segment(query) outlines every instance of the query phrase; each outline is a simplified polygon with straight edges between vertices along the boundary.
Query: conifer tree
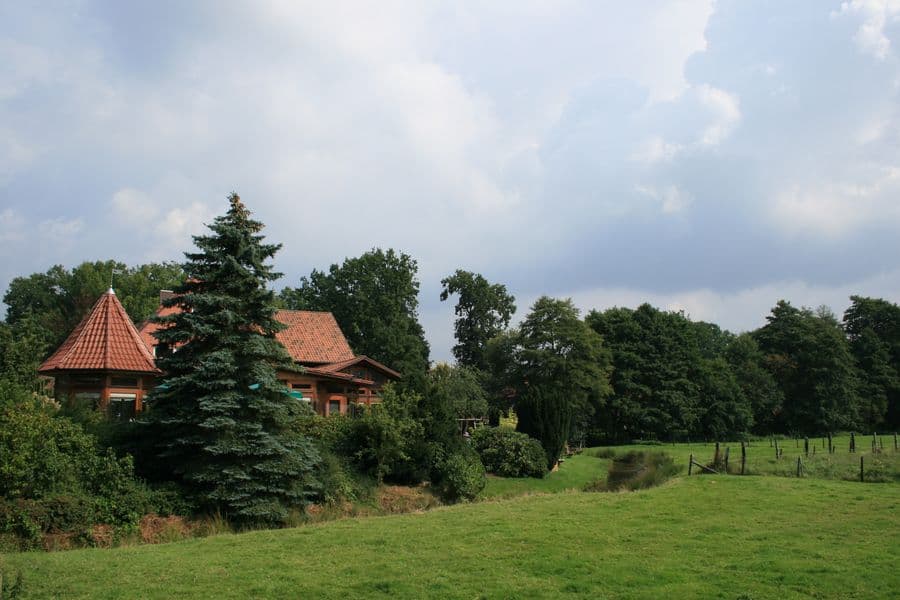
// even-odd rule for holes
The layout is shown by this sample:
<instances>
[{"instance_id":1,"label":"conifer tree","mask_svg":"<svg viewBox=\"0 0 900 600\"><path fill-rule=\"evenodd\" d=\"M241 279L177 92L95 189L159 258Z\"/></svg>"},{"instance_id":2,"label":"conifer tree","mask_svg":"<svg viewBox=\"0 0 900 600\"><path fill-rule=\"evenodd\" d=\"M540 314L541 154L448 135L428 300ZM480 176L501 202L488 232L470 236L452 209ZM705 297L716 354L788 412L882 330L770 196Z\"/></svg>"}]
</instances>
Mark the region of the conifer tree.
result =
<instances>
[{"instance_id":1,"label":"conifer tree","mask_svg":"<svg viewBox=\"0 0 900 600\"><path fill-rule=\"evenodd\" d=\"M157 320L167 326L158 332L159 342L177 350L157 362L166 374L162 385L152 395L148 434L154 436L158 459L204 510L219 510L233 521L276 524L284 520L290 507L302 503L314 484L312 473L319 459L310 441L290 432L290 421L303 409L299 401L287 395L276 377L276 368L291 361L274 334L284 327L275 319L274 295L265 285L280 277L267 263L281 246L263 243L262 224L254 219L235 193L231 193L229 211L209 225L211 234L193 237L199 252L186 254L185 272L189 278L164 305L182 310Z\"/></svg>"}]
</instances>

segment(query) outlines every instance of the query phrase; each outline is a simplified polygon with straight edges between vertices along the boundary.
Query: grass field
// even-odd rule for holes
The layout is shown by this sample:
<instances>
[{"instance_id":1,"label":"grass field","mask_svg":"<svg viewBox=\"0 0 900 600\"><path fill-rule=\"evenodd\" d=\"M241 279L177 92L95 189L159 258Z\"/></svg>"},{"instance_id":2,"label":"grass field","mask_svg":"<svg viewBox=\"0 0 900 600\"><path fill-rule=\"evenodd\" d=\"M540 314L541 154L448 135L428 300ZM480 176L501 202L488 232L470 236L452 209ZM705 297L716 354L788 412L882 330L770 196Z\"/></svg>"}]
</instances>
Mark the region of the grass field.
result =
<instances>
[{"instance_id":1,"label":"grass field","mask_svg":"<svg viewBox=\"0 0 900 600\"><path fill-rule=\"evenodd\" d=\"M452 598L504 597L683 598L891 598L900 590L900 486L796 478L711 476L676 479L661 487L636 493L567 493L539 495L443 508L425 513L343 520L293 529L220 536L169 544L102 550L0 555L0 567L6 574L22 570L27 597L159 598L178 597L244 598L249 597L409 597Z\"/></svg>"},{"instance_id":2,"label":"grass field","mask_svg":"<svg viewBox=\"0 0 900 600\"><path fill-rule=\"evenodd\" d=\"M557 472L550 473L541 479L527 478L506 478L489 476L487 484L480 496L482 499L493 498L508 498L525 494L538 493L554 493L570 490L580 490L593 480L605 478L610 460L598 458L588 453L584 453L572 457L563 462Z\"/></svg>"},{"instance_id":3,"label":"grass field","mask_svg":"<svg viewBox=\"0 0 900 600\"><path fill-rule=\"evenodd\" d=\"M827 441L822 438L810 438L810 455L804 454L804 440L785 439L777 441L784 455L776 461L774 448L770 440L752 441L747 449L747 473L753 475L768 475L795 476L797 457L801 458L806 476L816 478L857 481L859 477L859 460L863 457L867 481L900 483L900 452L894 450L893 436L878 437L879 445L883 442L884 449L873 455L871 448L871 436L856 436L857 452L849 453L849 434L832 438L836 450L830 456L827 452ZM609 448L619 454L630 450L656 450L668 453L681 468L683 473L687 473L687 467L691 454L699 462L706 464L712 462L716 444L699 442L662 445L640 445L620 446ZM719 445L723 453L726 447L730 448L730 471L740 471L740 442L724 442ZM588 453L595 452L599 449L588 449Z\"/></svg>"}]
</instances>

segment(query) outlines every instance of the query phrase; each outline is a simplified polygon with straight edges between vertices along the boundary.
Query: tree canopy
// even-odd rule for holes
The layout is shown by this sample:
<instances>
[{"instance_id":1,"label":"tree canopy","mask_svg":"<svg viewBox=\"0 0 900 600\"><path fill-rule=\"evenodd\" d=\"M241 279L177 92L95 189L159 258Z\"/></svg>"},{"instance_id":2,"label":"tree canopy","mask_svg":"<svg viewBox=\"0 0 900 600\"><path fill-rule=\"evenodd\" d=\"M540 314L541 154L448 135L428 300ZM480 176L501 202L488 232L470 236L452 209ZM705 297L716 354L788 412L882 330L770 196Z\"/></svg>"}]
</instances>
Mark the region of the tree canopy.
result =
<instances>
[{"instance_id":1,"label":"tree canopy","mask_svg":"<svg viewBox=\"0 0 900 600\"><path fill-rule=\"evenodd\" d=\"M345 259L341 265L332 264L328 271L313 270L309 277L302 277L297 288L285 288L280 295L281 304L290 309L328 311L332 313L356 353L366 355L400 372L403 376L402 385L418 391L423 391L429 362L429 346L418 318L419 290L416 261L406 254L388 250L374 249L358 257Z\"/></svg>"},{"instance_id":2,"label":"tree canopy","mask_svg":"<svg viewBox=\"0 0 900 600\"><path fill-rule=\"evenodd\" d=\"M454 274L445 278L441 282L443 288L439 298L444 302L452 295L459 296L454 310L457 317L454 327L457 342L453 349L453 354L460 365L485 370L487 366L485 352L488 341L501 333L509 324L510 320L516 309L515 299L502 284L492 284L481 275L458 269Z\"/></svg>"}]
</instances>

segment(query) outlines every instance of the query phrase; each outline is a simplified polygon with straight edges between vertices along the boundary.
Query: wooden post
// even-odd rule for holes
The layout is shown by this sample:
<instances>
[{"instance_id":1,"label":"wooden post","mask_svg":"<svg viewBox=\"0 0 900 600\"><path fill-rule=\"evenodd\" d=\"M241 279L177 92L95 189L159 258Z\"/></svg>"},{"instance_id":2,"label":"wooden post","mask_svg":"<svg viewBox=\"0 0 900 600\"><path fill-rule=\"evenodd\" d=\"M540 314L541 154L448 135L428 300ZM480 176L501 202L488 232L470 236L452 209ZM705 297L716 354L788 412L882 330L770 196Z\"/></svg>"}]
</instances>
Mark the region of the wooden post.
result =
<instances>
[{"instance_id":1,"label":"wooden post","mask_svg":"<svg viewBox=\"0 0 900 600\"><path fill-rule=\"evenodd\" d=\"M746 455L746 448L743 442L742 441L741 450L741 475L745 475Z\"/></svg>"},{"instance_id":2,"label":"wooden post","mask_svg":"<svg viewBox=\"0 0 900 600\"><path fill-rule=\"evenodd\" d=\"M828 439L828 453L831 454L833 453L833 441L831 433L829 432L827 437Z\"/></svg>"},{"instance_id":3,"label":"wooden post","mask_svg":"<svg viewBox=\"0 0 900 600\"><path fill-rule=\"evenodd\" d=\"M728 473L730 448L726 446L724 456L725 470L726 474Z\"/></svg>"},{"instance_id":4,"label":"wooden post","mask_svg":"<svg viewBox=\"0 0 900 600\"><path fill-rule=\"evenodd\" d=\"M774 441L775 446L775 451L776 459L778 459L780 455L779 453L778 442L776 438Z\"/></svg>"},{"instance_id":5,"label":"wooden post","mask_svg":"<svg viewBox=\"0 0 900 600\"><path fill-rule=\"evenodd\" d=\"M720 455L720 446L719 441L715 442L715 452L714 456L713 465L717 468L719 467Z\"/></svg>"},{"instance_id":6,"label":"wooden post","mask_svg":"<svg viewBox=\"0 0 900 600\"><path fill-rule=\"evenodd\" d=\"M804 437L804 452L807 457L809 454L809 441L808 437Z\"/></svg>"},{"instance_id":7,"label":"wooden post","mask_svg":"<svg viewBox=\"0 0 900 600\"><path fill-rule=\"evenodd\" d=\"M814 457L816 453L816 448L817 447L813 446L813 453Z\"/></svg>"},{"instance_id":8,"label":"wooden post","mask_svg":"<svg viewBox=\"0 0 900 600\"><path fill-rule=\"evenodd\" d=\"M877 451L877 436L875 432L873 430L872 439L872 447L873 453Z\"/></svg>"},{"instance_id":9,"label":"wooden post","mask_svg":"<svg viewBox=\"0 0 900 600\"><path fill-rule=\"evenodd\" d=\"M797 478L801 477L802 471L802 467L801 458L802 457L798 456L797 461Z\"/></svg>"},{"instance_id":10,"label":"wooden post","mask_svg":"<svg viewBox=\"0 0 900 600\"><path fill-rule=\"evenodd\" d=\"M855 444L855 433L851 431L851 437L850 439L849 452L854 454L856 445Z\"/></svg>"},{"instance_id":11,"label":"wooden post","mask_svg":"<svg viewBox=\"0 0 900 600\"><path fill-rule=\"evenodd\" d=\"M894 448L896 452L899 448L898 447L898 434L895 432L893 436L894 440Z\"/></svg>"},{"instance_id":12,"label":"wooden post","mask_svg":"<svg viewBox=\"0 0 900 600\"><path fill-rule=\"evenodd\" d=\"M693 458L693 454L690 454L689 463L688 475L690 476L692 473L693 462L694 462Z\"/></svg>"},{"instance_id":13,"label":"wooden post","mask_svg":"<svg viewBox=\"0 0 900 600\"><path fill-rule=\"evenodd\" d=\"M860 481L864 483L864 456L860 455Z\"/></svg>"},{"instance_id":14,"label":"wooden post","mask_svg":"<svg viewBox=\"0 0 900 600\"><path fill-rule=\"evenodd\" d=\"M799 438L795 436L795 448L798 448L799 446Z\"/></svg>"}]
</instances>

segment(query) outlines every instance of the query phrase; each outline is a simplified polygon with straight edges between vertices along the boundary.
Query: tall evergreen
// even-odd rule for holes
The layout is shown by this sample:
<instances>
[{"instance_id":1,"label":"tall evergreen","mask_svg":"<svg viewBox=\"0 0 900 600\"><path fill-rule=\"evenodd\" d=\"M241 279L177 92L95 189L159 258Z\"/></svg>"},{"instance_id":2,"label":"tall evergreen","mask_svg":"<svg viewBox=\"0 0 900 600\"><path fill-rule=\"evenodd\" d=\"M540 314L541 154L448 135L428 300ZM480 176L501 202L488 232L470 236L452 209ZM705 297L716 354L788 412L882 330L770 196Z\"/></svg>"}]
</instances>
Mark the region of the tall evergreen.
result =
<instances>
[{"instance_id":1,"label":"tall evergreen","mask_svg":"<svg viewBox=\"0 0 900 600\"><path fill-rule=\"evenodd\" d=\"M263 243L262 223L251 219L251 214L236 194L231 194L229 211L209 225L211 234L193 237L199 252L186 253L186 281L164 305L180 307L181 311L157 320L168 326L157 334L160 342L178 350L157 362L167 375L153 395L147 434L154 436L158 459L204 510L218 510L234 521L277 524L285 519L291 506L301 504L312 486L312 471L319 457L308 440L289 432L290 421L303 409L299 402L284 393L284 387L276 380L276 368L291 361L274 334L284 327L275 319L274 295L265 286L281 276L267 264L281 246Z\"/></svg>"}]
</instances>

